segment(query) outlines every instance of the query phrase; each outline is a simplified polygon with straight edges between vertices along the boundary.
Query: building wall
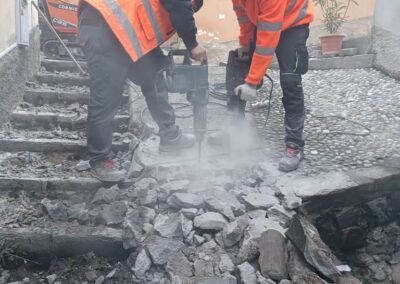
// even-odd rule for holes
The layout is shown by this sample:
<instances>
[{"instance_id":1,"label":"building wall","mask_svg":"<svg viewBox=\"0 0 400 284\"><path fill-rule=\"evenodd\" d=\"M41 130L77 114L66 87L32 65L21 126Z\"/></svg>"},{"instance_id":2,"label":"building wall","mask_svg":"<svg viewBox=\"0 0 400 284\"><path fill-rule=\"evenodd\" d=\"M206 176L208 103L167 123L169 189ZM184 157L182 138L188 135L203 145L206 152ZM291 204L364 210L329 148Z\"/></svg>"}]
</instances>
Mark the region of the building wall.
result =
<instances>
[{"instance_id":1,"label":"building wall","mask_svg":"<svg viewBox=\"0 0 400 284\"><path fill-rule=\"evenodd\" d=\"M238 26L235 14L232 9L232 0L204 0L204 5L201 11L197 15L197 23L200 30L200 39L212 41L212 40L225 41L236 40L238 33ZM366 17L371 17L373 14L375 0L358 0L359 6L352 5L348 12L348 19L353 20ZM315 21L312 25L321 25L321 12L319 7L315 7ZM398 2L396 1L392 0L392 2Z\"/></svg>"},{"instance_id":2,"label":"building wall","mask_svg":"<svg viewBox=\"0 0 400 284\"><path fill-rule=\"evenodd\" d=\"M398 13L400 10L400 1L386 0L380 0L376 2L374 19L373 36L373 47L375 54L376 52L375 66L379 69L395 78L400 79L400 29L399 31L400 23L400 19Z\"/></svg>"},{"instance_id":3,"label":"building wall","mask_svg":"<svg viewBox=\"0 0 400 284\"><path fill-rule=\"evenodd\" d=\"M17 102L21 100L25 90L25 82L33 77L39 67L40 61L39 57L40 51L40 33L37 25L38 20L36 11L30 11L31 16L29 24L30 26L30 41L29 46L18 46L16 43L17 39L16 34L16 0L0 0L0 125L4 123L8 118L11 111Z\"/></svg>"},{"instance_id":4,"label":"building wall","mask_svg":"<svg viewBox=\"0 0 400 284\"><path fill-rule=\"evenodd\" d=\"M14 43L16 42L16 17L15 19L16 12L15 5L15 1L0 1L0 23L1 21L0 28L0 52L4 50Z\"/></svg>"}]
</instances>

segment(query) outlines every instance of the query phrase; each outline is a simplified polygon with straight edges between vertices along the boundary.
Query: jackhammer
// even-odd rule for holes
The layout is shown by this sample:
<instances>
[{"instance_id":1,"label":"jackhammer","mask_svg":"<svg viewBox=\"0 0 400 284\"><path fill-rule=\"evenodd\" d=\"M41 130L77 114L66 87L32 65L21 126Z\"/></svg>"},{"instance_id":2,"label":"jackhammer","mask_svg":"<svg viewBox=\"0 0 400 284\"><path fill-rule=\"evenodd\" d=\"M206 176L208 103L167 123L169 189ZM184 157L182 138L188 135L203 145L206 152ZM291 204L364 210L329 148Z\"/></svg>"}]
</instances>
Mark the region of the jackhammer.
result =
<instances>
[{"instance_id":1,"label":"jackhammer","mask_svg":"<svg viewBox=\"0 0 400 284\"><path fill-rule=\"evenodd\" d=\"M250 68L250 59L246 60L238 60L238 50L230 50L226 67L226 78L227 102L227 109L236 115L236 119L243 119L245 115L246 102L236 95L234 91L236 87L244 83Z\"/></svg>"},{"instance_id":2,"label":"jackhammer","mask_svg":"<svg viewBox=\"0 0 400 284\"><path fill-rule=\"evenodd\" d=\"M165 76L167 84L167 88L169 92L179 93L187 95L187 100L193 105L193 129L198 145L198 158L201 159L201 149L203 141L207 131L207 107L209 99L208 65L206 61L199 65L193 65L190 57L190 53L186 50L171 50L168 55L170 63L165 70ZM174 57L183 57L183 61L180 65L174 61Z\"/></svg>"}]
</instances>

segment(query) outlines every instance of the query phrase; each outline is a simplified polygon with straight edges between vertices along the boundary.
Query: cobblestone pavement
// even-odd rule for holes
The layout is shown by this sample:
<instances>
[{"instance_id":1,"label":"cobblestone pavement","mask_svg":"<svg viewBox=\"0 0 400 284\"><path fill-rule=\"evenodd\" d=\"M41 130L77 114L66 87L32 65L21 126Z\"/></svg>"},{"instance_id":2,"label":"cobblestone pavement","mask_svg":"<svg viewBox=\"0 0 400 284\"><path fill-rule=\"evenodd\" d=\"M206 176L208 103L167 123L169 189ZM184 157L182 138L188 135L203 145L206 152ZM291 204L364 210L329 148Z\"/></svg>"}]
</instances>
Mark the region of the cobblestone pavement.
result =
<instances>
[{"instance_id":1,"label":"cobblestone pavement","mask_svg":"<svg viewBox=\"0 0 400 284\"><path fill-rule=\"evenodd\" d=\"M373 69L357 69L349 70L311 71L303 77L303 84L306 100L306 109L307 115L305 129L307 144L305 150L306 159L302 166L299 170L305 174L314 174L326 171L337 170L347 170L359 167L370 167L379 163L385 158L396 155L400 148L400 82L386 76L380 72ZM253 113L260 133L264 138L266 151L271 154L272 159L278 159L283 147L284 132L283 123L284 112L281 100L282 94L279 83L279 72L274 70L269 72L275 83L270 118L264 130L266 111L257 110ZM260 101L266 98L265 91L260 93Z\"/></svg>"}]
</instances>

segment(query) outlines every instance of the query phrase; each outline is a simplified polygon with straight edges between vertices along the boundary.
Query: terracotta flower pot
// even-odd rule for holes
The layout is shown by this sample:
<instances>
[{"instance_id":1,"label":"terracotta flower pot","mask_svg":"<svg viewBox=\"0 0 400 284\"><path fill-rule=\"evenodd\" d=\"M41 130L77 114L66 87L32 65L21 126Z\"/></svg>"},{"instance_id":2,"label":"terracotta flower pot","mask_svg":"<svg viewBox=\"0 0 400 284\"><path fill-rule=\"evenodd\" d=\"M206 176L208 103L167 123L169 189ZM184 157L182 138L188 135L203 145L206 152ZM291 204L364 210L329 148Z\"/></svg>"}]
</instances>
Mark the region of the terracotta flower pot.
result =
<instances>
[{"instance_id":1,"label":"terracotta flower pot","mask_svg":"<svg viewBox=\"0 0 400 284\"><path fill-rule=\"evenodd\" d=\"M344 35L334 34L332 35L328 35L320 36L321 46L323 55L335 55L339 54L341 50L343 45L343 41L345 37Z\"/></svg>"}]
</instances>

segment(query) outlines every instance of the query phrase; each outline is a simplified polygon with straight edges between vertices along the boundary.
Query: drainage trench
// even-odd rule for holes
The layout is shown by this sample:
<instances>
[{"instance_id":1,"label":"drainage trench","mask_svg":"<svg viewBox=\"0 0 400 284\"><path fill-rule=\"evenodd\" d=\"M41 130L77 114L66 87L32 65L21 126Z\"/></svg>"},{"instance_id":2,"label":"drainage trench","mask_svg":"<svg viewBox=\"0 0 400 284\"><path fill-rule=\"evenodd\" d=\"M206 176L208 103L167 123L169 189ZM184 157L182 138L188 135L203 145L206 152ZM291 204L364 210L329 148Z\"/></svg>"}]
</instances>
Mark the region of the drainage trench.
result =
<instances>
[{"instance_id":1,"label":"drainage trench","mask_svg":"<svg viewBox=\"0 0 400 284\"><path fill-rule=\"evenodd\" d=\"M305 201L302 209L317 228L323 240L332 250L339 259L350 266L354 275L365 284L372 283L400 283L400 184L391 180L387 180L362 188L350 188L339 193L333 193L329 195L312 197Z\"/></svg>"}]
</instances>

